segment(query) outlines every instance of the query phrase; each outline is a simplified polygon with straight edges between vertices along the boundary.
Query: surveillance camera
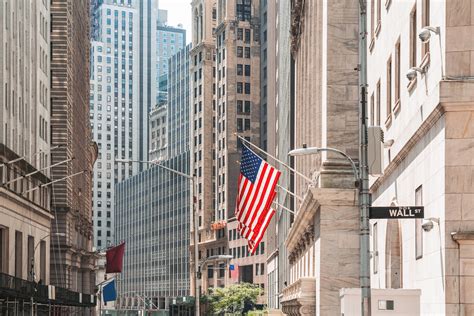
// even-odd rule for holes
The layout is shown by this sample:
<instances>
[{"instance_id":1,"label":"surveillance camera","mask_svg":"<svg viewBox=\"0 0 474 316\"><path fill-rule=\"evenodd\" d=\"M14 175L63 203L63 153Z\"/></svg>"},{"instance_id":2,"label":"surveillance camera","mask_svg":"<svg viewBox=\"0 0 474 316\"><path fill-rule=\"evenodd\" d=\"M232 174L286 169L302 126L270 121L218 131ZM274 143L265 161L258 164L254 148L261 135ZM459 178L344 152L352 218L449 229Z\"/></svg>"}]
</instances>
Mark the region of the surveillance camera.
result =
<instances>
[{"instance_id":1,"label":"surveillance camera","mask_svg":"<svg viewBox=\"0 0 474 316\"><path fill-rule=\"evenodd\" d=\"M434 226L433 222L430 220L422 224L422 227L425 232L428 232L432 230Z\"/></svg>"},{"instance_id":2,"label":"surveillance camera","mask_svg":"<svg viewBox=\"0 0 474 316\"><path fill-rule=\"evenodd\" d=\"M406 74L406 76L409 81L413 80L417 77L417 73L415 69L411 68L410 68Z\"/></svg>"},{"instance_id":3,"label":"surveillance camera","mask_svg":"<svg viewBox=\"0 0 474 316\"><path fill-rule=\"evenodd\" d=\"M420 32L418 36L419 36L420 40L424 43L428 42L431 36L431 31L427 28L423 28Z\"/></svg>"}]
</instances>

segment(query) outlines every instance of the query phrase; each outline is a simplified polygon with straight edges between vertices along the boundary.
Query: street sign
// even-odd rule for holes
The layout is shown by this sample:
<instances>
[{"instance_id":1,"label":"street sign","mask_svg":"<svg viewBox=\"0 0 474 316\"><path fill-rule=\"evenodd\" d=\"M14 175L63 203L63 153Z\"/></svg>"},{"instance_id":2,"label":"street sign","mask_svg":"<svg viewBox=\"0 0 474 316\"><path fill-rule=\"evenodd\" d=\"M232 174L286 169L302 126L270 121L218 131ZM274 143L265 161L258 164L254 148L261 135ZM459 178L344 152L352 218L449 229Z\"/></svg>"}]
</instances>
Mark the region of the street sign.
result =
<instances>
[{"instance_id":1,"label":"street sign","mask_svg":"<svg viewBox=\"0 0 474 316\"><path fill-rule=\"evenodd\" d=\"M424 206L391 206L389 207L370 207L369 212L369 219L409 219L424 218Z\"/></svg>"}]
</instances>

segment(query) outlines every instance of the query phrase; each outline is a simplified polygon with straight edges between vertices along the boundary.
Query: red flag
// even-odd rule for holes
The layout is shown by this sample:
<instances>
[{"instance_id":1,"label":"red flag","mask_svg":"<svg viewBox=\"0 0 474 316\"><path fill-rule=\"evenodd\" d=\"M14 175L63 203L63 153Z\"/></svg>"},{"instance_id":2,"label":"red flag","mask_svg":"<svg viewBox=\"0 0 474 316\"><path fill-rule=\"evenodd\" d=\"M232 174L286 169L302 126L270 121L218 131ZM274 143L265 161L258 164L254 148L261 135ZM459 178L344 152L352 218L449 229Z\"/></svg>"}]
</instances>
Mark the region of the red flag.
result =
<instances>
[{"instance_id":1,"label":"red flag","mask_svg":"<svg viewBox=\"0 0 474 316\"><path fill-rule=\"evenodd\" d=\"M125 248L125 243L123 243L115 247L111 248L106 251L106 273L118 273L122 272L123 263L123 259Z\"/></svg>"}]
</instances>

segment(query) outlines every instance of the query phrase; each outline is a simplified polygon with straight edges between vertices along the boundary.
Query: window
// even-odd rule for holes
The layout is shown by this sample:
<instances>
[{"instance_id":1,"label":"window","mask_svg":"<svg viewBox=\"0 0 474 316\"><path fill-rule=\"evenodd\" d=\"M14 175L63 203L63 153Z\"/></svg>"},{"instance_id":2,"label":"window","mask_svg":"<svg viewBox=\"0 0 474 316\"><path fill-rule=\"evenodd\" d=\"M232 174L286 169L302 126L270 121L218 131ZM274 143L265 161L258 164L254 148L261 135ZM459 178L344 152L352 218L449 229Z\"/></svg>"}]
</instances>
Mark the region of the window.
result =
<instances>
[{"instance_id":1,"label":"window","mask_svg":"<svg viewBox=\"0 0 474 316\"><path fill-rule=\"evenodd\" d=\"M22 236L22 232L18 231L15 231L15 273L14 275L19 278L23 278L22 268L23 266L23 253Z\"/></svg>"},{"instance_id":2,"label":"window","mask_svg":"<svg viewBox=\"0 0 474 316\"><path fill-rule=\"evenodd\" d=\"M9 256L8 243L8 228L0 227L0 272L7 273L8 273L8 261Z\"/></svg>"},{"instance_id":3,"label":"window","mask_svg":"<svg viewBox=\"0 0 474 316\"><path fill-rule=\"evenodd\" d=\"M251 70L250 65L245 65L245 76L250 76Z\"/></svg>"},{"instance_id":4,"label":"window","mask_svg":"<svg viewBox=\"0 0 474 316\"><path fill-rule=\"evenodd\" d=\"M422 0L422 10L421 25L422 27L429 26L430 22L430 0ZM422 43L422 58L425 59L425 57L429 52L430 51L429 46L429 41L426 43Z\"/></svg>"},{"instance_id":5,"label":"window","mask_svg":"<svg viewBox=\"0 0 474 316\"><path fill-rule=\"evenodd\" d=\"M373 248L372 247L373 253L373 273L376 274L378 273L378 228L377 223L374 223L372 232Z\"/></svg>"},{"instance_id":6,"label":"window","mask_svg":"<svg viewBox=\"0 0 474 316\"><path fill-rule=\"evenodd\" d=\"M241 46L237 46L237 57L242 58L243 56L243 47Z\"/></svg>"},{"instance_id":7,"label":"window","mask_svg":"<svg viewBox=\"0 0 474 316\"><path fill-rule=\"evenodd\" d=\"M381 110L381 84L380 79L379 79L376 86L376 117L375 115L376 121L376 126L380 126L381 122L381 114L380 116Z\"/></svg>"},{"instance_id":8,"label":"window","mask_svg":"<svg viewBox=\"0 0 474 316\"><path fill-rule=\"evenodd\" d=\"M398 110L400 105L400 83L401 79L400 64L400 53L401 55L400 48L400 38L399 38L395 46L395 79L395 110Z\"/></svg>"},{"instance_id":9,"label":"window","mask_svg":"<svg viewBox=\"0 0 474 316\"><path fill-rule=\"evenodd\" d=\"M251 88L250 83L245 83L245 94L251 94Z\"/></svg>"},{"instance_id":10,"label":"window","mask_svg":"<svg viewBox=\"0 0 474 316\"><path fill-rule=\"evenodd\" d=\"M237 40L243 40L243 30L242 28L238 28L237 31Z\"/></svg>"},{"instance_id":11,"label":"window","mask_svg":"<svg viewBox=\"0 0 474 316\"><path fill-rule=\"evenodd\" d=\"M243 66L242 64L238 64L237 67L237 75L241 76L242 74L243 76Z\"/></svg>"},{"instance_id":12,"label":"window","mask_svg":"<svg viewBox=\"0 0 474 316\"><path fill-rule=\"evenodd\" d=\"M387 62L386 87L386 124L390 124L387 122L391 119L392 103L392 86L391 88L392 80L392 59L390 56Z\"/></svg>"},{"instance_id":13,"label":"window","mask_svg":"<svg viewBox=\"0 0 474 316\"><path fill-rule=\"evenodd\" d=\"M251 33L250 29L245 29L245 43L250 43L251 39Z\"/></svg>"},{"instance_id":14,"label":"window","mask_svg":"<svg viewBox=\"0 0 474 316\"><path fill-rule=\"evenodd\" d=\"M237 93L242 94L243 92L243 86L242 82L238 82L237 85Z\"/></svg>"},{"instance_id":15,"label":"window","mask_svg":"<svg viewBox=\"0 0 474 316\"><path fill-rule=\"evenodd\" d=\"M415 219L415 251L416 259L418 259L422 258L423 254L423 234L422 223L423 219ZM423 206L423 192L421 184L415 191L415 206Z\"/></svg>"},{"instance_id":16,"label":"window","mask_svg":"<svg viewBox=\"0 0 474 316\"><path fill-rule=\"evenodd\" d=\"M374 126L374 118L375 112L374 114L375 108L375 103L374 105L375 99L374 94L373 92L370 98L370 120L369 124L370 126Z\"/></svg>"},{"instance_id":17,"label":"window","mask_svg":"<svg viewBox=\"0 0 474 316\"><path fill-rule=\"evenodd\" d=\"M46 278L46 268L47 270L46 263L46 241L42 240L40 242L40 273L39 278L44 282L42 282L44 285Z\"/></svg>"},{"instance_id":18,"label":"window","mask_svg":"<svg viewBox=\"0 0 474 316\"><path fill-rule=\"evenodd\" d=\"M245 55L244 53L245 57L246 58L250 58L250 47L245 47Z\"/></svg>"},{"instance_id":19,"label":"window","mask_svg":"<svg viewBox=\"0 0 474 316\"><path fill-rule=\"evenodd\" d=\"M243 119L239 118L237 120L237 131L241 132L242 130L243 132Z\"/></svg>"},{"instance_id":20,"label":"window","mask_svg":"<svg viewBox=\"0 0 474 316\"><path fill-rule=\"evenodd\" d=\"M416 61L417 47L417 42L418 38L417 33L417 25L416 8L416 4L415 4L410 15L410 37L409 64L410 68L412 67L416 67L417 65Z\"/></svg>"},{"instance_id":21,"label":"window","mask_svg":"<svg viewBox=\"0 0 474 316\"><path fill-rule=\"evenodd\" d=\"M237 20L242 21L250 21L251 17L251 0L237 0L236 3L236 14Z\"/></svg>"},{"instance_id":22,"label":"window","mask_svg":"<svg viewBox=\"0 0 474 316\"><path fill-rule=\"evenodd\" d=\"M28 236L27 243L27 264L29 263L30 264L34 262L34 237L32 236ZM28 270L28 278L29 280L33 280L30 270L29 268ZM30 267L29 266L29 265L26 266Z\"/></svg>"},{"instance_id":23,"label":"window","mask_svg":"<svg viewBox=\"0 0 474 316\"><path fill-rule=\"evenodd\" d=\"M245 119L244 122L245 124L244 129L246 130L250 130L250 119Z\"/></svg>"}]
</instances>

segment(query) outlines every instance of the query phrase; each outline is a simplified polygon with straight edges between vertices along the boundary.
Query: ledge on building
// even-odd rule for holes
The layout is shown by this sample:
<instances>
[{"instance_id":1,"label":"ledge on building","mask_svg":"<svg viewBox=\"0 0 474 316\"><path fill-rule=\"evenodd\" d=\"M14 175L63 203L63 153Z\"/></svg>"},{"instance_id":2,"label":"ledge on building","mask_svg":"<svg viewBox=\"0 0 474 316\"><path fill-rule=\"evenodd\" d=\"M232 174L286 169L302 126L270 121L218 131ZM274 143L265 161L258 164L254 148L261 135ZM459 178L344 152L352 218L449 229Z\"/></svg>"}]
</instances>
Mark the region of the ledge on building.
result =
<instances>
[{"instance_id":1,"label":"ledge on building","mask_svg":"<svg viewBox=\"0 0 474 316\"><path fill-rule=\"evenodd\" d=\"M15 301L29 301L33 298L34 303L46 304L64 306L91 307L96 307L97 299L96 295L87 294L76 292L63 288L45 285L15 277L4 273L0 273L0 297Z\"/></svg>"}]
</instances>

